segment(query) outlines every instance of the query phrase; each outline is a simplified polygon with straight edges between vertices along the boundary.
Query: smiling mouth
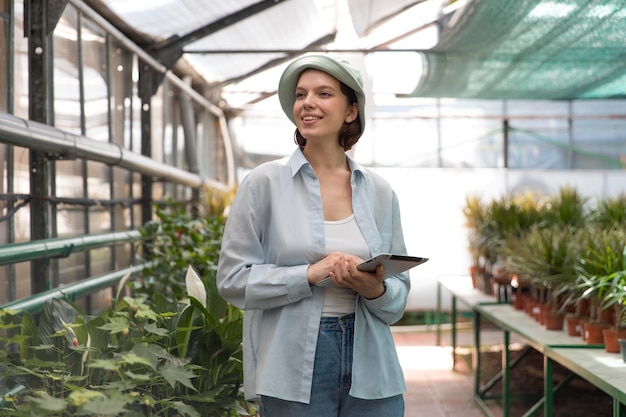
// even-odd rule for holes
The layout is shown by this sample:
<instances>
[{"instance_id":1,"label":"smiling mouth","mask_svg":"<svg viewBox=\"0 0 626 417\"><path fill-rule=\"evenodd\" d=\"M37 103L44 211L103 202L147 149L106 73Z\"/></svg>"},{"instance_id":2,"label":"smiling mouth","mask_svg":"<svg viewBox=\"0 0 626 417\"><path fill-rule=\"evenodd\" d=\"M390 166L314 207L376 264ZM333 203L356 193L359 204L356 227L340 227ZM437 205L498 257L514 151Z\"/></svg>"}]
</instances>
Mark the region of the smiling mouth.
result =
<instances>
[{"instance_id":1,"label":"smiling mouth","mask_svg":"<svg viewBox=\"0 0 626 417\"><path fill-rule=\"evenodd\" d=\"M301 118L303 119L301 120L306 121L310 121L319 120L322 118L320 117L310 116L306 116Z\"/></svg>"}]
</instances>

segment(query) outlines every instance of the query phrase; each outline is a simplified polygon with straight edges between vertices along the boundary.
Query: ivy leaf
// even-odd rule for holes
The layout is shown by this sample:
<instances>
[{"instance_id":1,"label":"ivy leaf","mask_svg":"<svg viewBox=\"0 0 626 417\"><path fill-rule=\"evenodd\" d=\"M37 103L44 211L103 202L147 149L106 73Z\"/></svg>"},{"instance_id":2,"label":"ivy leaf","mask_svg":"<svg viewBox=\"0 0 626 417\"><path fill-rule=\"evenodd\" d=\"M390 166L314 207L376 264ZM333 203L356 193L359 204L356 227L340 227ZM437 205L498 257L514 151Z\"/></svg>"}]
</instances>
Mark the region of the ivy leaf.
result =
<instances>
[{"instance_id":1,"label":"ivy leaf","mask_svg":"<svg viewBox=\"0 0 626 417\"><path fill-rule=\"evenodd\" d=\"M194 373L189 371L182 367L171 363L167 363L163 366L159 370L161 374L171 386L173 389L177 381L186 387L191 389L197 391L191 382L191 378L197 377Z\"/></svg>"}]
</instances>

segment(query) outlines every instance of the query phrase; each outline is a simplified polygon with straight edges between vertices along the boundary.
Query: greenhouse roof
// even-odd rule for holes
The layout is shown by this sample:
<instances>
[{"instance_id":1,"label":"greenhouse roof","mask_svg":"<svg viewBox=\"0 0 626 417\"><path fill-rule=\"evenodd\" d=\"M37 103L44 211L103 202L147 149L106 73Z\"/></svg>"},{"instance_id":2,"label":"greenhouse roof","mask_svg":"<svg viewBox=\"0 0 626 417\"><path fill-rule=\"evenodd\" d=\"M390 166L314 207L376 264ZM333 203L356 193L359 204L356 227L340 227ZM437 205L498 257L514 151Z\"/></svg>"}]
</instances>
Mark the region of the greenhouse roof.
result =
<instances>
[{"instance_id":1,"label":"greenhouse roof","mask_svg":"<svg viewBox=\"0 0 626 417\"><path fill-rule=\"evenodd\" d=\"M446 21L441 22L440 40L434 48L423 52L426 68L416 89L409 95L416 97L441 97L503 99L564 99L625 97L626 91L626 2L619 0L475 0L467 3L463 9Z\"/></svg>"},{"instance_id":2,"label":"greenhouse roof","mask_svg":"<svg viewBox=\"0 0 626 417\"><path fill-rule=\"evenodd\" d=\"M276 94L276 80L287 62L301 53L312 50L346 52L357 61L376 51L408 53L412 58L402 63L389 59L389 68L379 77L397 80L399 68L413 75L406 88L394 92L399 96L501 99L556 99L626 97L626 1L622 0L233 0L225 1L187 0L84 0L111 18L134 41L143 46L168 68L183 65L184 72L191 72L198 85L213 96L221 95L226 102L235 106L255 103ZM344 12L350 17L348 42L341 34L341 17ZM424 60L415 59L418 53Z\"/></svg>"}]
</instances>

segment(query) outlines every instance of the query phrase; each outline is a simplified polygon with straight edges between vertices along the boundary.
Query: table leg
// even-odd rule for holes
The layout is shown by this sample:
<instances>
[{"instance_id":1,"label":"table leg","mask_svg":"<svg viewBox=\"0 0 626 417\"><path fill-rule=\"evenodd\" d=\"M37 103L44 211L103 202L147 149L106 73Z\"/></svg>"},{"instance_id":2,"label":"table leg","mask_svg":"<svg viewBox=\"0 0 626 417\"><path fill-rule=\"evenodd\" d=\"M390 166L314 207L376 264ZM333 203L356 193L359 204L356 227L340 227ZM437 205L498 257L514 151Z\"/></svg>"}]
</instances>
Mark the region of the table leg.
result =
<instances>
[{"instance_id":1,"label":"table leg","mask_svg":"<svg viewBox=\"0 0 626 417\"><path fill-rule=\"evenodd\" d=\"M509 417L510 413L510 353L509 346L510 336L510 332L505 330L503 333L502 367L503 372L502 381L502 399L503 417Z\"/></svg>"},{"instance_id":2,"label":"table leg","mask_svg":"<svg viewBox=\"0 0 626 417\"><path fill-rule=\"evenodd\" d=\"M457 336L457 314L456 301L456 297L453 295L451 299L451 333L452 355L452 360L453 364L452 369L455 370L456 364L456 358Z\"/></svg>"},{"instance_id":3,"label":"table leg","mask_svg":"<svg viewBox=\"0 0 626 417\"><path fill-rule=\"evenodd\" d=\"M613 398L613 416L616 417L622 417L626 416L626 406L620 402L621 401L617 398Z\"/></svg>"},{"instance_id":4,"label":"table leg","mask_svg":"<svg viewBox=\"0 0 626 417\"><path fill-rule=\"evenodd\" d=\"M553 375L553 361L548 356L544 354L544 417L553 417L553 402L554 398Z\"/></svg>"},{"instance_id":5,"label":"table leg","mask_svg":"<svg viewBox=\"0 0 626 417\"><path fill-rule=\"evenodd\" d=\"M438 282L437 287L437 291L436 314L436 345L441 347L441 315L442 311L441 298L441 288L442 286L440 282Z\"/></svg>"},{"instance_id":6,"label":"table leg","mask_svg":"<svg viewBox=\"0 0 626 417\"><path fill-rule=\"evenodd\" d=\"M480 348L481 344L480 339L480 314L478 311L474 311L473 318L474 342L474 348L472 354L472 366L474 370L474 392L475 398L479 398L481 394L480 391L480 370L481 372Z\"/></svg>"}]
</instances>

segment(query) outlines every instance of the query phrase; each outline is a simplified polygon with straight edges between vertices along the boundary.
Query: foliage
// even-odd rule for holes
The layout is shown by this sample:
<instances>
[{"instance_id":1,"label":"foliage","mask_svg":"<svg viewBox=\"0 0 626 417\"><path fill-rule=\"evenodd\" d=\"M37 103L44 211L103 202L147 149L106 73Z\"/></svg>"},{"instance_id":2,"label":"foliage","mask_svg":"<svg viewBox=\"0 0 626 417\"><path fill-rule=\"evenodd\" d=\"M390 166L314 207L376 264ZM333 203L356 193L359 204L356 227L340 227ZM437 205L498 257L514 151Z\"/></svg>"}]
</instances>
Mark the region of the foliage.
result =
<instances>
[{"instance_id":1,"label":"foliage","mask_svg":"<svg viewBox=\"0 0 626 417\"><path fill-rule=\"evenodd\" d=\"M556 195L541 198L534 196L507 196L487 202L482 202L479 197L467 197L464 211L470 244L469 248L475 264L480 261L488 272L511 276L516 274L522 287L532 287L534 295L545 294L550 297L554 307L559 305L561 310L587 297L593 303L607 307L618 308L623 304L621 297L624 289L619 283L623 250L626 243L626 195L599 201L595 209L588 206L589 200L572 187L562 187Z\"/></svg>"},{"instance_id":2,"label":"foliage","mask_svg":"<svg viewBox=\"0 0 626 417\"><path fill-rule=\"evenodd\" d=\"M219 321L194 297L175 305L168 305L164 297L154 294L150 305L145 295L118 300L113 307L94 317L82 314L66 301L52 300L46 302L37 326L32 316L5 311L1 315L3 329L8 329L1 342L8 348L0 364L3 392L21 385L23 389L19 397L5 398L5 407L0 410L0 416L66 416L70 415L127 416L161 415L166 416L234 416L244 412L237 400L241 377L241 311L229 307Z\"/></svg>"},{"instance_id":3,"label":"foliage","mask_svg":"<svg viewBox=\"0 0 626 417\"><path fill-rule=\"evenodd\" d=\"M549 226L534 225L528 232L515 239L509 240L503 251L505 255L505 268L516 273L523 282L535 288L543 289L546 294L546 302L551 303L554 310L558 311L565 307L563 300L563 294L570 290L577 277L576 267L582 247L580 243L583 230L570 226L555 225Z\"/></svg>"},{"instance_id":4,"label":"foliage","mask_svg":"<svg viewBox=\"0 0 626 417\"><path fill-rule=\"evenodd\" d=\"M626 194L622 194L615 197L605 199L598 202L598 205L592 216L593 223L599 227L607 229L618 228L626 228Z\"/></svg>"},{"instance_id":5,"label":"foliage","mask_svg":"<svg viewBox=\"0 0 626 417\"><path fill-rule=\"evenodd\" d=\"M570 187L562 187L557 195L551 197L546 204L546 220L548 224L555 224L577 228L583 227L588 219L589 213L587 208L588 198L581 195L577 189Z\"/></svg>"},{"instance_id":6,"label":"foliage","mask_svg":"<svg viewBox=\"0 0 626 417\"><path fill-rule=\"evenodd\" d=\"M165 208L156 208L155 212L158 220L147 223L139 230L147 243L142 247L138 249L144 261L151 261L150 267L144 269L140 278L130 283L132 289L135 294L165 294L172 301L182 299L185 295L185 277L187 268L190 264L207 285L209 295L213 297L210 304L223 302L217 294L214 283L221 244L221 238L223 234L224 220L222 214L210 214L204 217L194 218L186 212L184 206L177 204L173 204Z\"/></svg>"},{"instance_id":7,"label":"foliage","mask_svg":"<svg viewBox=\"0 0 626 417\"><path fill-rule=\"evenodd\" d=\"M569 296L573 298L589 298L593 304L592 313L596 314L598 305L603 308L614 306L619 312L619 319L623 316L622 308L624 300L623 287L620 283L626 270L626 261L624 252L626 247L626 230L618 228L606 229L599 227L592 227L585 242L586 250L580 255L580 262L577 266L578 274L574 292Z\"/></svg>"},{"instance_id":8,"label":"foliage","mask_svg":"<svg viewBox=\"0 0 626 417\"><path fill-rule=\"evenodd\" d=\"M160 221L147 224L141 232L151 242L141 255L152 264L141 275L125 277L120 284L113 305L97 316L89 316L67 301L48 300L38 318L26 313L0 311L0 392L12 394L4 396L0 416L190 416L234 417L255 414L242 394L242 312L220 298L215 288L215 273L224 223L221 214L210 215L205 218L192 218L180 206L156 211ZM131 288L133 296L123 296Z\"/></svg>"},{"instance_id":9,"label":"foliage","mask_svg":"<svg viewBox=\"0 0 626 417\"><path fill-rule=\"evenodd\" d=\"M503 261L505 256L504 251L509 239L517 239L534 225L540 223L545 215L540 199L539 201L531 195L521 195L519 196L505 196L486 203L481 202L480 198L475 196L467 197L464 212L466 220L466 225L469 229L469 245L475 263L480 259L488 268Z\"/></svg>"}]
</instances>

